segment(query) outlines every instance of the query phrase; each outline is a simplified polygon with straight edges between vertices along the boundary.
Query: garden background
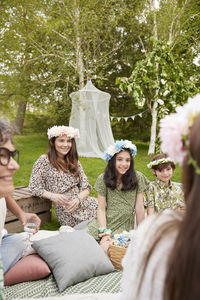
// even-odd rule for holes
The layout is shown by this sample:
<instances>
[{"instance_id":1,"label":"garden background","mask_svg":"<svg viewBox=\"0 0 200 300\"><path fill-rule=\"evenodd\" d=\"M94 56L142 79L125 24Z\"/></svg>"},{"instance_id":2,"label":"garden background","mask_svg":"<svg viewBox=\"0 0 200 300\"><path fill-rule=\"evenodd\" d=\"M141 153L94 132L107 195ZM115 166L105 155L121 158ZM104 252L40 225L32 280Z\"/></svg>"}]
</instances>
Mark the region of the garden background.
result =
<instances>
[{"instance_id":1,"label":"garden background","mask_svg":"<svg viewBox=\"0 0 200 300\"><path fill-rule=\"evenodd\" d=\"M185 103L189 97L200 91L200 0L65 0L1 0L0 5L0 67L0 114L8 117L14 125L16 146L20 151L20 162L21 168L15 175L15 185L27 185L34 162L42 153L46 152L48 143L46 135L47 128L56 125L68 125L71 111L71 93L80 89L90 80L99 89L111 94L110 107L111 126L115 139L129 139L138 145L138 153L135 160L136 168L145 174L149 179L153 178L146 166L154 152L159 151L159 140L158 135L160 118L169 113L174 111L178 105ZM92 186L105 167L103 160L91 158L80 158L81 162ZM177 169L174 179L181 182L181 170Z\"/></svg>"}]
</instances>

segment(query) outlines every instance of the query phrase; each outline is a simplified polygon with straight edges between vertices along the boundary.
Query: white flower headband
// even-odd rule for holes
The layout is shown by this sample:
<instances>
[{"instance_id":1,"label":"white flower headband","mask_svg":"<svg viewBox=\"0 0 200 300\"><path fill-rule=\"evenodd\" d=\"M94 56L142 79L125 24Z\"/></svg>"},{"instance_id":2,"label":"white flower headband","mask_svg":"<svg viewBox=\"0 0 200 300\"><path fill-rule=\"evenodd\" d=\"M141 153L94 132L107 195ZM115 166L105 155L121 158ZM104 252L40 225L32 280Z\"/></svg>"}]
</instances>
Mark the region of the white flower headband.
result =
<instances>
[{"instance_id":1,"label":"white flower headband","mask_svg":"<svg viewBox=\"0 0 200 300\"><path fill-rule=\"evenodd\" d=\"M131 141L127 140L118 140L105 151L103 155L103 159L107 162L117 153L118 153L123 150L128 149L130 150L132 156L135 157L135 156L137 152L137 148Z\"/></svg>"},{"instance_id":2,"label":"white flower headband","mask_svg":"<svg viewBox=\"0 0 200 300\"><path fill-rule=\"evenodd\" d=\"M169 157L165 158L163 158L156 160L153 161L148 164L147 165L148 168L153 168L151 167L156 166L162 164L171 162L172 163L176 163Z\"/></svg>"},{"instance_id":3,"label":"white flower headband","mask_svg":"<svg viewBox=\"0 0 200 300\"><path fill-rule=\"evenodd\" d=\"M200 174L200 169L197 165L197 162L193 159L189 150L188 143L189 143L188 138L189 131L193 124L195 118L199 115L200 111L200 94L198 94L194 97L188 99L188 102L181 107L177 107L176 113L172 113L163 118L160 122L160 133L159 133L161 141L161 150L169 155L173 159L182 167L184 159L187 153L188 155L188 163L193 165L197 173Z\"/></svg>"},{"instance_id":4,"label":"white flower headband","mask_svg":"<svg viewBox=\"0 0 200 300\"><path fill-rule=\"evenodd\" d=\"M47 133L48 137L48 139L50 139L54 137L63 136L61 135L66 135L71 138L79 138L80 136L79 131L80 130L72 127L64 126L56 126L56 125L48 129Z\"/></svg>"}]
</instances>

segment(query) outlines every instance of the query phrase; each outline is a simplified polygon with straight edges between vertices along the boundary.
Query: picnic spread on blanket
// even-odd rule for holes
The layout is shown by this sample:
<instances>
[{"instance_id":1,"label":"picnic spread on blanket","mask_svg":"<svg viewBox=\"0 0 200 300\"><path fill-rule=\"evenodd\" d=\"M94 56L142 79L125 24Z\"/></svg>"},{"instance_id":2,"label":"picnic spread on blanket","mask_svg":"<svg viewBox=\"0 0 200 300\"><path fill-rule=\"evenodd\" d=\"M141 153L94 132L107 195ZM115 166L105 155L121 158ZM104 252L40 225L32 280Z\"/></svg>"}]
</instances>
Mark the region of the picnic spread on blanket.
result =
<instances>
[{"instance_id":1,"label":"picnic spread on blanket","mask_svg":"<svg viewBox=\"0 0 200 300\"><path fill-rule=\"evenodd\" d=\"M64 228L60 227L60 231L52 231L40 230L33 238L33 244L27 248L25 256L10 269L5 277L5 288L4 293L6 299L41 298L56 296L61 296L69 294L92 294L107 293L116 294L120 292L120 284L122 272L116 269L122 269L121 265L121 261L125 253L130 240L130 233L124 231L123 233L114 235L111 251L111 262L103 252L96 241L89 235L85 232L79 231L72 231L66 232L62 232ZM77 242L81 244L81 247L77 247ZM15 281L20 283L14 285ZM67 243L68 247L65 246Z\"/></svg>"},{"instance_id":2,"label":"picnic spread on blanket","mask_svg":"<svg viewBox=\"0 0 200 300\"><path fill-rule=\"evenodd\" d=\"M125 252L121 255L121 249L125 250L130 240L129 232L125 232L115 235L113 239L113 247L119 248L120 254L117 265L115 261L116 253L116 249L112 250L110 260L105 254L96 241L86 232L78 230L76 231L69 227L67 232L62 231L67 228L60 227L60 231L53 231L41 230L32 237L31 244L27 245L25 256L14 265L7 273L4 278L5 288L4 292L6 299L17 299L54 296L58 295L61 296L67 294L110 293L120 293L120 284L122 272L116 269L121 269L121 261Z\"/></svg>"}]
</instances>

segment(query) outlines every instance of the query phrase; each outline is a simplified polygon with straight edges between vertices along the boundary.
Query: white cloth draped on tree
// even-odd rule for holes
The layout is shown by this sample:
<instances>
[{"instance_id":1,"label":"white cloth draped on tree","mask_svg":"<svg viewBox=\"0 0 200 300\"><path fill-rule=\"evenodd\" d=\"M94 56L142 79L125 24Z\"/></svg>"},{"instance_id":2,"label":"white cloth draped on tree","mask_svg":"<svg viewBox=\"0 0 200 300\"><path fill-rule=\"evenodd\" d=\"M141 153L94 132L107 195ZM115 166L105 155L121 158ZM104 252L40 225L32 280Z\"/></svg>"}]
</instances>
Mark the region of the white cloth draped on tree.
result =
<instances>
[{"instance_id":1,"label":"white cloth draped on tree","mask_svg":"<svg viewBox=\"0 0 200 300\"><path fill-rule=\"evenodd\" d=\"M102 91L98 89L89 81L84 88L76 92L70 94L72 101L72 109L71 114L70 121L69 125L76 128L80 129L80 139L76 139L76 143L79 156L90 157L98 157L102 158L104 152L114 141L110 123L109 112L109 108L110 94Z\"/></svg>"}]
</instances>

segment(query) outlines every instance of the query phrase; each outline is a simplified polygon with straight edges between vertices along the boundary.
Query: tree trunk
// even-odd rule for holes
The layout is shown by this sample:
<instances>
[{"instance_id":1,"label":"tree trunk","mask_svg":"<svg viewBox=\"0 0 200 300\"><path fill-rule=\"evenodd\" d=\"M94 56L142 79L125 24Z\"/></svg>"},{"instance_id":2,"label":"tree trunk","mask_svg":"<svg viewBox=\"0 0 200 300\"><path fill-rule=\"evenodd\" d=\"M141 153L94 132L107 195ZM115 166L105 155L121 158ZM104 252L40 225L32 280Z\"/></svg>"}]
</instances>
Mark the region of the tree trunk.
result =
<instances>
[{"instance_id":1,"label":"tree trunk","mask_svg":"<svg viewBox=\"0 0 200 300\"><path fill-rule=\"evenodd\" d=\"M77 3L76 0L74 1L75 7L75 17L74 24L76 39L76 65L77 71L79 78L79 87L80 89L84 87L84 70L83 55L81 47L81 41L79 25L79 21L80 11Z\"/></svg>"},{"instance_id":2,"label":"tree trunk","mask_svg":"<svg viewBox=\"0 0 200 300\"><path fill-rule=\"evenodd\" d=\"M23 127L25 116L26 111L27 101L20 101L18 104L17 114L16 116L14 125L15 129L15 133L20 134L24 133L23 132Z\"/></svg>"},{"instance_id":3,"label":"tree trunk","mask_svg":"<svg viewBox=\"0 0 200 300\"><path fill-rule=\"evenodd\" d=\"M155 149L156 135L157 119L157 108L158 104L157 103L157 99L155 99L153 106L151 116L152 114L152 120L151 131L150 142L149 146L148 155L153 154L155 153Z\"/></svg>"},{"instance_id":4,"label":"tree trunk","mask_svg":"<svg viewBox=\"0 0 200 300\"><path fill-rule=\"evenodd\" d=\"M159 39L158 38L157 30L157 26L156 11L156 5L155 0L152 0L151 3L151 8L153 11L153 32L155 40Z\"/></svg>"},{"instance_id":5,"label":"tree trunk","mask_svg":"<svg viewBox=\"0 0 200 300\"><path fill-rule=\"evenodd\" d=\"M157 100L158 90L156 90L155 97L153 104L152 111L151 113L152 117L151 131L150 142L149 146L148 155L154 154L155 152L156 135L157 119L157 107L158 105ZM151 3L151 7L153 11L153 27L154 37L156 41L158 39L157 32L157 27L156 10L156 5L155 0L152 0ZM158 71L158 62L156 66L157 68ZM157 79L158 81L158 78Z\"/></svg>"}]
</instances>

